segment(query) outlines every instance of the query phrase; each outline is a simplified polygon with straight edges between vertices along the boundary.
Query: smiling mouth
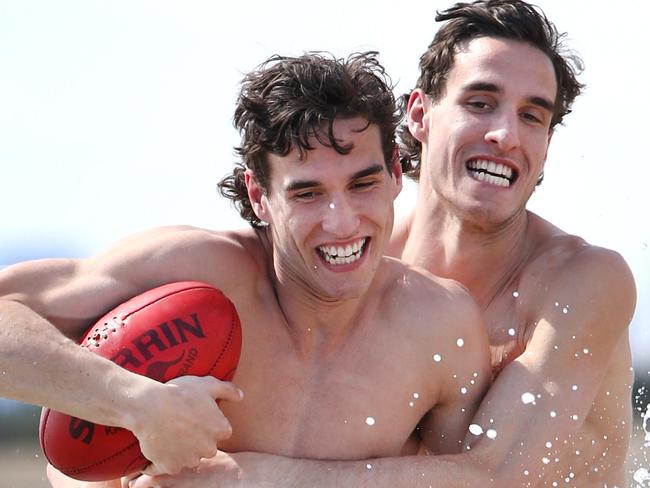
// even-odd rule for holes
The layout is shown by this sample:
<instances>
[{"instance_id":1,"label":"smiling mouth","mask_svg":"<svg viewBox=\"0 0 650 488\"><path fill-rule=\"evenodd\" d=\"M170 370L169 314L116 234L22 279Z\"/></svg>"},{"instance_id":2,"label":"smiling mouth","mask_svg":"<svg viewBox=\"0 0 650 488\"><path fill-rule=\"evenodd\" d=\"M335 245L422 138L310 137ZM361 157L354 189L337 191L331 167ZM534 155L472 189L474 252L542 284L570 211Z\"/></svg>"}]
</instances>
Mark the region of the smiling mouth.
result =
<instances>
[{"instance_id":1,"label":"smiling mouth","mask_svg":"<svg viewBox=\"0 0 650 488\"><path fill-rule=\"evenodd\" d=\"M350 264L360 259L363 255L366 249L368 240L367 238L363 238L345 246L332 246L326 245L318 247L318 250L325 261L332 265L337 265Z\"/></svg>"},{"instance_id":2,"label":"smiling mouth","mask_svg":"<svg viewBox=\"0 0 650 488\"><path fill-rule=\"evenodd\" d=\"M473 178L479 181L484 182L498 186L507 188L517 179L517 173L513 169L503 164L481 159L474 159L467 162L466 166L469 173Z\"/></svg>"}]
</instances>

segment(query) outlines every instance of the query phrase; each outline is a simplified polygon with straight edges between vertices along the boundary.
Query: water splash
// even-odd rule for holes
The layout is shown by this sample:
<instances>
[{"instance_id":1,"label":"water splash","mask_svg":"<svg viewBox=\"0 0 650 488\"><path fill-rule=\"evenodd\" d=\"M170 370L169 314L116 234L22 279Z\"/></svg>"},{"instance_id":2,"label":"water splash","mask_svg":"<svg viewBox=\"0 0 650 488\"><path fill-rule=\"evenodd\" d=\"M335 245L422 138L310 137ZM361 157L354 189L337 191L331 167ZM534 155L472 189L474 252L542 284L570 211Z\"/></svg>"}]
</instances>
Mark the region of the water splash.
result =
<instances>
[{"instance_id":1,"label":"water splash","mask_svg":"<svg viewBox=\"0 0 650 488\"><path fill-rule=\"evenodd\" d=\"M645 483L650 481L650 474L646 468L639 468L634 472L633 476L633 480L637 483L638 483L640 487L647 486Z\"/></svg>"},{"instance_id":2,"label":"water splash","mask_svg":"<svg viewBox=\"0 0 650 488\"><path fill-rule=\"evenodd\" d=\"M643 447L650 447L650 403L646 407L645 413L643 415L643 420L641 424L645 433L643 440Z\"/></svg>"},{"instance_id":3,"label":"water splash","mask_svg":"<svg viewBox=\"0 0 650 488\"><path fill-rule=\"evenodd\" d=\"M521 401L526 405L531 404L535 405L535 395L529 392L526 392L521 395Z\"/></svg>"}]
</instances>

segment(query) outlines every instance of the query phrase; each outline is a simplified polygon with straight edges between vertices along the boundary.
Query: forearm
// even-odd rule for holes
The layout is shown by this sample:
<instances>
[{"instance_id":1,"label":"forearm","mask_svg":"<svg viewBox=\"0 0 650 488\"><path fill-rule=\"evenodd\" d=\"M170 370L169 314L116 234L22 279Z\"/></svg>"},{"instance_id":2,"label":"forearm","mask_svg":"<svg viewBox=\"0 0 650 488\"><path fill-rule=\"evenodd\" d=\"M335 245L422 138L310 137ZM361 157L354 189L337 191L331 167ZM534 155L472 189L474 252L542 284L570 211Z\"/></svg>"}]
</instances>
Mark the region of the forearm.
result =
<instances>
[{"instance_id":1,"label":"forearm","mask_svg":"<svg viewBox=\"0 0 650 488\"><path fill-rule=\"evenodd\" d=\"M124 416L125 404L148 380L134 375L79 346L59 332L51 323L22 304L0 299L0 396L33 404L46 406L102 424L126 427L127 420Z\"/></svg>"},{"instance_id":2,"label":"forearm","mask_svg":"<svg viewBox=\"0 0 650 488\"><path fill-rule=\"evenodd\" d=\"M300 488L306 486L314 486L320 488L339 488L343 487L368 488L392 488L399 486L434 488L487 488L495 486L488 469L483 467L468 454L443 456L415 456L373 459L358 461L334 461L295 459L252 453L242 453L233 455L240 468L239 487L267 487Z\"/></svg>"}]
</instances>

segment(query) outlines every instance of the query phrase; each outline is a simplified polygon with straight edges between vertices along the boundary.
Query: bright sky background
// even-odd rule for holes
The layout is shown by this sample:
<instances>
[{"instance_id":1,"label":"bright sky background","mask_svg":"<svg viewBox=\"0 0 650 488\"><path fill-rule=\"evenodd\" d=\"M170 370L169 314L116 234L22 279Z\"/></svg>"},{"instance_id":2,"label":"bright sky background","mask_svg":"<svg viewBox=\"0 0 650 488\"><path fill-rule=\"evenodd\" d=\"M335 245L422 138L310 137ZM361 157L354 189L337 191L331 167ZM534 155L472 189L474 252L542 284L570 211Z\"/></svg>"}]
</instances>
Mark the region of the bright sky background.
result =
<instances>
[{"instance_id":1,"label":"bright sky background","mask_svg":"<svg viewBox=\"0 0 650 488\"><path fill-rule=\"evenodd\" d=\"M434 10L449 7L448 1L350 1L306 2L302 0L269 1L69 0L0 0L0 266L33 257L90 255L129 233L152 226L181 223L214 228L240 228L244 223L214 189L235 159L231 148L239 139L230 122L240 78L273 53L298 55L307 50L329 50L340 56L362 50L377 50L401 94L414 85L419 57L435 33ZM569 232L581 235L591 242L620 251L631 266L637 281L639 300L632 331L636 365L650 366L650 225L647 182L650 100L647 89L650 65L646 37L650 6L646 0L627 0L624 12L611 10L612 3L589 0L539 0L539 4L562 31L569 31L568 44L582 54L587 68L581 80L589 86L555 135L548 158L545 180L529 207ZM416 187L411 183L397 201L399 216L414 202Z\"/></svg>"}]
</instances>

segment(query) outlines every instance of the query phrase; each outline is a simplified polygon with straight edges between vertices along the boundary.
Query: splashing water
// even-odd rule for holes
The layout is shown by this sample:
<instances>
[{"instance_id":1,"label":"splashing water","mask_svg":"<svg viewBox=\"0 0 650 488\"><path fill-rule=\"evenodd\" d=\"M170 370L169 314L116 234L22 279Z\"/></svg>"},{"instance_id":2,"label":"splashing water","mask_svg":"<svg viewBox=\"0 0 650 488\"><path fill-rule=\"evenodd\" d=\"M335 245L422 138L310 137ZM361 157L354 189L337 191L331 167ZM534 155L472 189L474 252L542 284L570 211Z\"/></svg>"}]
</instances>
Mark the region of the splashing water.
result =
<instances>
[{"instance_id":1,"label":"splashing water","mask_svg":"<svg viewBox=\"0 0 650 488\"><path fill-rule=\"evenodd\" d=\"M645 433L644 440L644 447L650 447L650 422L649 424L650 416L650 404L648 404L645 412L643 416L642 425L643 429Z\"/></svg>"},{"instance_id":2,"label":"splashing water","mask_svg":"<svg viewBox=\"0 0 650 488\"><path fill-rule=\"evenodd\" d=\"M645 483L649 481L650 481L650 474L647 469L643 468L638 468L633 475L633 480L641 486L646 486Z\"/></svg>"},{"instance_id":3,"label":"splashing water","mask_svg":"<svg viewBox=\"0 0 650 488\"><path fill-rule=\"evenodd\" d=\"M528 392L526 392L521 395L521 399L522 403L526 404L535 404L535 397L532 393Z\"/></svg>"}]
</instances>

